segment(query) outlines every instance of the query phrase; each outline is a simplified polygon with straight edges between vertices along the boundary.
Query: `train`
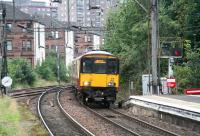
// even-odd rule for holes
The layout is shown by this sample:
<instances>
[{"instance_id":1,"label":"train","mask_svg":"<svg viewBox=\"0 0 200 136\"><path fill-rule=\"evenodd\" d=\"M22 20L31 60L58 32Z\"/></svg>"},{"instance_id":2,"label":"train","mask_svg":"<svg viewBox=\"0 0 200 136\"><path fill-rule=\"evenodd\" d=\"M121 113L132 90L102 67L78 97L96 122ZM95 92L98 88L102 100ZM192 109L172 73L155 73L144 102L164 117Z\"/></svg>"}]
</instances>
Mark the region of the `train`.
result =
<instances>
[{"instance_id":1,"label":"train","mask_svg":"<svg viewBox=\"0 0 200 136\"><path fill-rule=\"evenodd\" d=\"M110 53L105 51L90 51L74 59L72 63L72 85L74 89L76 97L80 100L85 104L95 103L98 102L102 103L107 107L108 107L113 103L116 101L116 97L117 93L119 90L119 58Z\"/></svg>"}]
</instances>

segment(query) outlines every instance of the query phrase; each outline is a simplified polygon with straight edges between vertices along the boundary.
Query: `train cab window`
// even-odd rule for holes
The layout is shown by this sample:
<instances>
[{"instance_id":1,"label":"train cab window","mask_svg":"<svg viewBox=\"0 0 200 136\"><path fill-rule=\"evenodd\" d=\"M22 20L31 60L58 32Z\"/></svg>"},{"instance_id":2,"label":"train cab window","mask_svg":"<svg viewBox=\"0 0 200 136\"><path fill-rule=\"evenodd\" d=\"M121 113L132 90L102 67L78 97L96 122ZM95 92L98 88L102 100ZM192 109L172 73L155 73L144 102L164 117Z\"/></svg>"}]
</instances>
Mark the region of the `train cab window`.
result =
<instances>
[{"instance_id":1,"label":"train cab window","mask_svg":"<svg viewBox=\"0 0 200 136\"><path fill-rule=\"evenodd\" d=\"M107 60L107 73L110 74L117 74L118 72L118 68L119 64L118 66L118 61L114 59L112 60Z\"/></svg>"},{"instance_id":2,"label":"train cab window","mask_svg":"<svg viewBox=\"0 0 200 136\"><path fill-rule=\"evenodd\" d=\"M107 64L105 60L100 60L98 59L94 61L93 69L94 71L93 72L98 74L102 74L106 73L106 64Z\"/></svg>"},{"instance_id":3,"label":"train cab window","mask_svg":"<svg viewBox=\"0 0 200 136\"><path fill-rule=\"evenodd\" d=\"M92 59L86 58L88 59L83 59L82 62L82 66L81 71L84 73L89 73L104 74L117 74L119 73L118 70L119 72L118 68L119 70L118 60L114 59Z\"/></svg>"},{"instance_id":4,"label":"train cab window","mask_svg":"<svg viewBox=\"0 0 200 136\"><path fill-rule=\"evenodd\" d=\"M82 66L82 72L85 73L92 73L92 71L93 61L90 59L85 59L84 61L83 59Z\"/></svg>"}]
</instances>

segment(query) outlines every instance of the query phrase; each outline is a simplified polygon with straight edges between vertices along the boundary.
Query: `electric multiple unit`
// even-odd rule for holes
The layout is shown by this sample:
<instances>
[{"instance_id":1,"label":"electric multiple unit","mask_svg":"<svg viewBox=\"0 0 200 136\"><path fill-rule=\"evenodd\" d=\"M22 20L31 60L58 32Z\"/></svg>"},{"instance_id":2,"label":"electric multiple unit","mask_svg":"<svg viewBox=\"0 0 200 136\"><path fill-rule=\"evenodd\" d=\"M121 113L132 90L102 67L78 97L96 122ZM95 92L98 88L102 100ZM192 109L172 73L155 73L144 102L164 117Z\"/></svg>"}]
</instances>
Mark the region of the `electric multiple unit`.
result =
<instances>
[{"instance_id":1,"label":"electric multiple unit","mask_svg":"<svg viewBox=\"0 0 200 136\"><path fill-rule=\"evenodd\" d=\"M81 98L83 102L87 103L90 102L99 101L104 102L107 106L108 104L109 107L110 103L114 103L116 99L116 94L118 90L119 86L119 59L110 53L103 51L91 51L77 58L73 61L73 74L72 76L73 80L73 84L75 88L76 94L79 98Z\"/></svg>"}]
</instances>

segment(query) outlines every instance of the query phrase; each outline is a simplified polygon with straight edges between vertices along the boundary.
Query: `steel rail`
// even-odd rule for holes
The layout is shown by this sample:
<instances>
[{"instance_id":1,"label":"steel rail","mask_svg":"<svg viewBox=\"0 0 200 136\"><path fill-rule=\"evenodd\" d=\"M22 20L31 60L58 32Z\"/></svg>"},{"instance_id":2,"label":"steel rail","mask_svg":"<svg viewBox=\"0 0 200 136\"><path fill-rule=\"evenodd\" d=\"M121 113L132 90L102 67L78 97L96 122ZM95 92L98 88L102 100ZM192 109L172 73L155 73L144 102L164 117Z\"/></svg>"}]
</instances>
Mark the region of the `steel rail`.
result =
<instances>
[{"instance_id":1,"label":"steel rail","mask_svg":"<svg viewBox=\"0 0 200 136\"><path fill-rule=\"evenodd\" d=\"M47 92L43 92L41 96L40 94L40 98L39 96L37 107L39 116L43 123L45 127L51 136L55 136L54 135L48 126L43 117L41 113L41 100L43 96L48 92L46 91Z\"/></svg>"},{"instance_id":2,"label":"steel rail","mask_svg":"<svg viewBox=\"0 0 200 136\"><path fill-rule=\"evenodd\" d=\"M13 98L18 98L30 96L33 96L42 94L44 91L40 91L38 92L34 92L23 94L10 96Z\"/></svg>"},{"instance_id":3,"label":"steel rail","mask_svg":"<svg viewBox=\"0 0 200 136\"><path fill-rule=\"evenodd\" d=\"M77 121L69 114L67 113L60 102L60 92L63 90L59 90L61 91L57 92L57 100L59 107L61 110L65 115L67 117L77 126L87 135L90 136L96 136L94 134L87 129Z\"/></svg>"},{"instance_id":4,"label":"steel rail","mask_svg":"<svg viewBox=\"0 0 200 136\"><path fill-rule=\"evenodd\" d=\"M43 92L47 90L48 91L49 91L59 88L67 88L71 86L60 87L56 86L49 86L45 88L39 88L41 87L37 88L31 89L31 91L28 91L29 89L26 91L27 90L23 90L23 92L20 92L12 93L9 95L13 98L17 98L29 96L33 96L42 94Z\"/></svg>"},{"instance_id":5,"label":"steel rail","mask_svg":"<svg viewBox=\"0 0 200 136\"><path fill-rule=\"evenodd\" d=\"M40 93L38 92L44 92L45 89L41 90L39 90L35 89L35 90L23 92L17 93L12 93L9 95L15 97L16 96L29 94L34 93L38 93L36 92Z\"/></svg>"},{"instance_id":6,"label":"steel rail","mask_svg":"<svg viewBox=\"0 0 200 136\"><path fill-rule=\"evenodd\" d=\"M94 110L84 105L83 104L84 107L93 113L97 115L103 119L113 124L118 127L122 128L123 129L129 133L130 133L134 136L141 136L141 135L123 126L111 120L106 117L105 117Z\"/></svg>"},{"instance_id":7,"label":"steel rail","mask_svg":"<svg viewBox=\"0 0 200 136\"><path fill-rule=\"evenodd\" d=\"M111 108L110 109L110 110L118 114L122 115L128 119L130 119L136 121L139 125L144 126L153 130L160 131L162 134L163 132L163 135L177 136L181 136L179 135L169 131L157 126L153 125L149 123L136 118L135 118L123 113Z\"/></svg>"},{"instance_id":8,"label":"steel rail","mask_svg":"<svg viewBox=\"0 0 200 136\"><path fill-rule=\"evenodd\" d=\"M57 85L54 85L50 86L36 87L29 88L19 89L13 90L13 93L19 93L23 91L27 91L38 90L46 89L55 87L59 87Z\"/></svg>"}]
</instances>

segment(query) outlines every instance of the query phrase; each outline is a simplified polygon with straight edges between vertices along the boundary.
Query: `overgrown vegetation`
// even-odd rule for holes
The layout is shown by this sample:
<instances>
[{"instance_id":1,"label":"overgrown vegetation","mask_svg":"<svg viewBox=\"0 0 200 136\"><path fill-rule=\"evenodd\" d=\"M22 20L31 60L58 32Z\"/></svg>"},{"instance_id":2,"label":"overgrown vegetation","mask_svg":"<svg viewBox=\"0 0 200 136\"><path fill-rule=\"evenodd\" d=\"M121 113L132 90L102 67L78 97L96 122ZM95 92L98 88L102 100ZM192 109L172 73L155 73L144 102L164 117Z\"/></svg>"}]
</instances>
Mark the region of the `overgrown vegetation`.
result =
<instances>
[{"instance_id":1,"label":"overgrown vegetation","mask_svg":"<svg viewBox=\"0 0 200 136\"><path fill-rule=\"evenodd\" d=\"M148 34L148 16L138 4L133 0L126 0L125 2L120 4L116 9L110 12L107 21L107 29L105 38L105 45L104 49L109 51L116 55L120 58L121 62L121 75L123 84L127 84L128 80L133 80L136 90L141 90L141 74L148 74ZM199 71L200 67L200 25L200 16L199 11L200 5L200 1L196 0L189 1L187 0L175 0L177 1L169 0L160 0L158 8L159 21L159 25L160 31L159 30L160 37L171 37L175 38L180 37L184 43L184 55L182 59L176 59L175 62L174 70L178 85L178 90L182 93L183 89L195 87L200 87L200 75ZM167 61L161 58L161 75L167 77ZM149 2L145 0L139 1L148 9ZM141 93L140 91L136 92Z\"/></svg>"},{"instance_id":2,"label":"overgrown vegetation","mask_svg":"<svg viewBox=\"0 0 200 136\"><path fill-rule=\"evenodd\" d=\"M49 81L57 80L57 77L58 73L57 68L58 62L56 57L56 53L53 52L51 53L46 57L45 61L42 62L41 66L37 66L36 71L38 74L42 79L51 80ZM67 72L68 74L66 67L65 68L64 58L60 58L60 80L63 81L67 81L69 77L66 75L68 75Z\"/></svg>"},{"instance_id":3,"label":"overgrown vegetation","mask_svg":"<svg viewBox=\"0 0 200 136\"><path fill-rule=\"evenodd\" d=\"M29 62L27 60L23 59L12 59L8 61L8 75L13 79L13 83L12 87L15 88L25 88L41 85L41 84L37 82L43 82L44 84L43 80L45 80L52 84L59 84L57 83L56 83L58 78L57 77L58 73L57 68L58 62L56 57L56 53L51 52L46 58L45 61L43 61L41 65L37 65L36 68L33 68ZM64 58L60 58L60 81L63 82L67 82L69 79L69 70L68 72L66 66L65 68ZM44 83L47 85L49 84Z\"/></svg>"},{"instance_id":4,"label":"overgrown vegetation","mask_svg":"<svg viewBox=\"0 0 200 136\"><path fill-rule=\"evenodd\" d=\"M13 59L8 61L8 65L9 75L12 77L13 81L13 86L15 86L17 84L26 84L32 86L33 86L34 83L36 79L36 75L30 64L31 63L29 63L24 59Z\"/></svg>"}]
</instances>

